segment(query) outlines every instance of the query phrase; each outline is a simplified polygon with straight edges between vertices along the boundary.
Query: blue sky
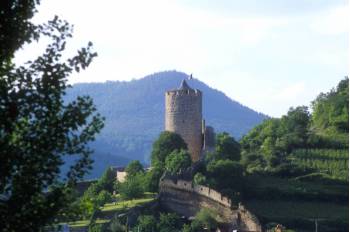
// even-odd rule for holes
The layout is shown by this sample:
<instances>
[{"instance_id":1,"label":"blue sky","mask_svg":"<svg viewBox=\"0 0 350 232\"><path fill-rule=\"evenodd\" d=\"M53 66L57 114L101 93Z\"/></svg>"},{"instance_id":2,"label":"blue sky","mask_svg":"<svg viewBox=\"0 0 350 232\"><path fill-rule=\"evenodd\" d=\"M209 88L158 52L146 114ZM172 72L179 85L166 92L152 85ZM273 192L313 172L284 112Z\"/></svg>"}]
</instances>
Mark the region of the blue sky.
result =
<instances>
[{"instance_id":1,"label":"blue sky","mask_svg":"<svg viewBox=\"0 0 350 232\"><path fill-rule=\"evenodd\" d=\"M155 72L167 70L175 70L192 73L194 77L223 92L230 97L249 107L272 116L278 117L286 113L290 106L307 105L322 91L327 91L338 83L349 71L349 10L348 1L332 0L226 0L179 0L175 1L159 0L138 1L130 0L63 0L57 1L43 0L33 21L40 22L50 19L56 14L74 24L74 37L68 46L67 53L71 54L89 41L94 42L94 47L99 55L87 70L71 77L70 82L100 82L108 80L127 80L136 79ZM26 46L17 55L17 63L22 62L40 53L43 45Z\"/></svg>"}]
</instances>

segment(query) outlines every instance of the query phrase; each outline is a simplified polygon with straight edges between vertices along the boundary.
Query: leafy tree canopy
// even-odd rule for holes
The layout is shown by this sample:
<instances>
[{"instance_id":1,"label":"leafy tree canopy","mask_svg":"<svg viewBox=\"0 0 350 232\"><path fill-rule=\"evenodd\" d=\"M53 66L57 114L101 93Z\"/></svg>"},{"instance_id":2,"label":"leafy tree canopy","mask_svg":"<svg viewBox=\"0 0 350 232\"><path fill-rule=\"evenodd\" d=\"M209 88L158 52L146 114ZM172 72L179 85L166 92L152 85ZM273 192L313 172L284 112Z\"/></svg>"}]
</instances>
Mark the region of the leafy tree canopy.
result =
<instances>
[{"instance_id":1,"label":"leafy tree canopy","mask_svg":"<svg viewBox=\"0 0 350 232\"><path fill-rule=\"evenodd\" d=\"M133 176L139 173L143 173L144 171L142 164L137 160L133 160L135 161L131 161L127 166L125 170L127 172L127 176Z\"/></svg>"},{"instance_id":2,"label":"leafy tree canopy","mask_svg":"<svg viewBox=\"0 0 350 232\"><path fill-rule=\"evenodd\" d=\"M3 69L7 64L10 64L12 58L13 58L15 51L22 47L25 42L30 42L34 39L38 39L39 34L37 30L38 26L30 22L30 20L36 12L36 6L40 4L40 0L31 0L15 1L5 0L0 2L0 36L0 65Z\"/></svg>"},{"instance_id":3,"label":"leafy tree canopy","mask_svg":"<svg viewBox=\"0 0 350 232\"><path fill-rule=\"evenodd\" d=\"M210 162L207 166L207 172L210 179L209 181L212 186L216 189L220 191L224 189L228 189L229 188L233 190L241 190L242 181L243 173L243 168L240 163L234 161L228 160L217 160L219 161L214 161Z\"/></svg>"},{"instance_id":4,"label":"leafy tree canopy","mask_svg":"<svg viewBox=\"0 0 350 232\"><path fill-rule=\"evenodd\" d=\"M144 192L145 182L144 184L145 179L143 174L140 173L133 176L127 178L125 182L121 183L118 185L118 189L120 194L123 199L134 199L138 198L142 196Z\"/></svg>"},{"instance_id":5,"label":"leafy tree canopy","mask_svg":"<svg viewBox=\"0 0 350 232\"><path fill-rule=\"evenodd\" d=\"M348 125L349 117L349 80L347 76L346 78L341 81L336 88L327 93L321 93L312 103L313 114L312 117L312 124L314 128L320 132L329 132L348 133L349 129L349 123Z\"/></svg>"},{"instance_id":6,"label":"leafy tree canopy","mask_svg":"<svg viewBox=\"0 0 350 232\"><path fill-rule=\"evenodd\" d=\"M206 178L206 176L199 172L195 174L193 180L195 184L200 185L205 185L207 181Z\"/></svg>"},{"instance_id":7,"label":"leafy tree canopy","mask_svg":"<svg viewBox=\"0 0 350 232\"><path fill-rule=\"evenodd\" d=\"M114 187L116 180L116 174L112 167L110 167L106 169L106 170L96 184L99 185L99 190L105 190L109 192L110 193L112 193L114 189Z\"/></svg>"},{"instance_id":8,"label":"leafy tree canopy","mask_svg":"<svg viewBox=\"0 0 350 232\"><path fill-rule=\"evenodd\" d=\"M209 231L213 231L217 228L218 224L216 220L217 214L216 212L208 208L203 208L197 213L194 220L191 224L191 228L188 230L192 232Z\"/></svg>"},{"instance_id":9,"label":"leafy tree canopy","mask_svg":"<svg viewBox=\"0 0 350 232\"><path fill-rule=\"evenodd\" d=\"M98 206L102 206L107 203L111 201L112 199L112 195L107 191L106 190L102 190L98 195L96 199Z\"/></svg>"},{"instance_id":10,"label":"leafy tree canopy","mask_svg":"<svg viewBox=\"0 0 350 232\"><path fill-rule=\"evenodd\" d=\"M191 166L192 162L190 154L187 151L183 150L175 150L169 154L166 158L165 162L165 166L166 170L173 174L176 174L186 169Z\"/></svg>"},{"instance_id":11,"label":"leafy tree canopy","mask_svg":"<svg viewBox=\"0 0 350 232\"><path fill-rule=\"evenodd\" d=\"M152 166L156 164L157 163L161 164L163 167L166 158L172 151L177 150L183 149L186 150L187 146L183 139L182 140L181 136L175 133L167 131L163 131L160 135L158 139L154 142L151 157Z\"/></svg>"},{"instance_id":12,"label":"leafy tree canopy","mask_svg":"<svg viewBox=\"0 0 350 232\"><path fill-rule=\"evenodd\" d=\"M135 231L150 232L160 231L163 232L179 232L182 225L180 218L177 214L173 213L160 213L158 220L155 216L151 215L140 215L137 220L137 223L134 228Z\"/></svg>"},{"instance_id":13,"label":"leafy tree canopy","mask_svg":"<svg viewBox=\"0 0 350 232\"><path fill-rule=\"evenodd\" d=\"M173 213L161 213L159 219L158 227L158 231L163 232L176 232L180 230L181 226L180 218L177 214Z\"/></svg>"},{"instance_id":14,"label":"leafy tree canopy","mask_svg":"<svg viewBox=\"0 0 350 232\"><path fill-rule=\"evenodd\" d=\"M291 108L290 109L287 114L280 119L270 119L265 121L261 124L250 131L247 135L242 138L241 142L243 150L243 154L246 155L251 153L262 154L268 165L272 167L276 166L284 162L288 153L296 148L303 147L306 145L308 136L308 128L310 121L310 115L306 106L301 107Z\"/></svg>"},{"instance_id":15,"label":"leafy tree canopy","mask_svg":"<svg viewBox=\"0 0 350 232\"><path fill-rule=\"evenodd\" d=\"M296 174L295 170L296 166L289 163L294 159L293 152L298 149L344 149L348 148L348 100L349 96L348 91L348 77L340 82L336 88L325 94L321 93L312 104L312 115L306 106L301 106L294 108L290 108L287 114L279 118L265 120L263 123L254 128L245 136L241 139L242 155L242 162L249 172L261 171L274 172L292 173Z\"/></svg>"},{"instance_id":16,"label":"leafy tree canopy","mask_svg":"<svg viewBox=\"0 0 350 232\"><path fill-rule=\"evenodd\" d=\"M152 215L142 215L138 217L137 221L137 225L136 225L134 230L137 231L148 232L152 232L156 231L157 227L157 222L156 218Z\"/></svg>"},{"instance_id":17,"label":"leafy tree canopy","mask_svg":"<svg viewBox=\"0 0 350 232\"><path fill-rule=\"evenodd\" d=\"M62 59L67 39L72 36L72 27L66 22L61 20L56 17L47 23L40 25L34 25L29 21L35 12L36 5L41 1L10 1L6 0L1 2L0 21L0 144L0 155L2 160L0 164L0 226L3 231L39 231L39 228L51 222L56 215L67 203L65 199L65 183L72 184L83 176L91 166L92 161L89 155L93 152L87 145L103 127L103 119L96 111L91 98L87 96L78 97L71 102L64 102L62 98L65 94L68 87L67 78L72 72L87 68L97 54L92 52L92 43L79 50L77 55L67 59ZM45 36L50 42L43 54L21 66L17 67L12 64L13 53L26 42L38 39ZM77 161L72 164L67 173L60 173L60 168L67 156Z\"/></svg>"},{"instance_id":18,"label":"leafy tree canopy","mask_svg":"<svg viewBox=\"0 0 350 232\"><path fill-rule=\"evenodd\" d=\"M216 151L221 157L222 155L222 159L228 159L236 161L240 160L240 145L236 140L227 133L225 132L217 134L216 139Z\"/></svg>"},{"instance_id":19,"label":"leafy tree canopy","mask_svg":"<svg viewBox=\"0 0 350 232\"><path fill-rule=\"evenodd\" d=\"M127 231L127 230L126 226L121 223L119 218L115 216L111 221L109 227L110 232L123 232Z\"/></svg>"},{"instance_id":20,"label":"leafy tree canopy","mask_svg":"<svg viewBox=\"0 0 350 232\"><path fill-rule=\"evenodd\" d=\"M239 161L240 159L240 144L232 137L231 137L228 133L225 132L217 134L216 138L215 151L214 153L208 154L207 161L209 160L230 159L228 160Z\"/></svg>"},{"instance_id":21,"label":"leafy tree canopy","mask_svg":"<svg viewBox=\"0 0 350 232\"><path fill-rule=\"evenodd\" d=\"M146 173L145 178L146 191L153 192L157 192L159 188L159 181L164 171L163 167L159 164L154 164L156 165L152 166L151 170Z\"/></svg>"}]
</instances>

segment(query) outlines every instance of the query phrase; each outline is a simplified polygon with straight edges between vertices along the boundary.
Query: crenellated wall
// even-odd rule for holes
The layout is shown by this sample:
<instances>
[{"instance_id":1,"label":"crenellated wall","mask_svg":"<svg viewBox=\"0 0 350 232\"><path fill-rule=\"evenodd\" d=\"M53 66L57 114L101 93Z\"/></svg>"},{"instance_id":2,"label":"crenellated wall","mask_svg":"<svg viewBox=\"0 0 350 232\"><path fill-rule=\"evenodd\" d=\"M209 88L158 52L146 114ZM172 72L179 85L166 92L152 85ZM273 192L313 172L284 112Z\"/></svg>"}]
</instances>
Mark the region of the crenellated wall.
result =
<instances>
[{"instance_id":1,"label":"crenellated wall","mask_svg":"<svg viewBox=\"0 0 350 232\"><path fill-rule=\"evenodd\" d=\"M165 190L165 189L169 190L173 190L175 189L180 190L184 190L188 192L192 192L210 199L214 201L227 207L231 207L231 200L220 193L208 187L200 185L195 185L190 181L181 180L174 181L170 179L163 179L165 180L161 180L161 184L160 186L161 190Z\"/></svg>"},{"instance_id":2,"label":"crenellated wall","mask_svg":"<svg viewBox=\"0 0 350 232\"><path fill-rule=\"evenodd\" d=\"M228 227L227 231L235 229L239 229L241 231L254 231L261 232L261 226L258 219L243 206L244 205L233 206L231 200L218 192L205 186L199 185L194 185L191 181L187 181L179 179L175 180L165 177L163 177L160 182L160 198L159 198L161 206L188 218L194 217L202 208L209 208L217 212L218 216L217 220L222 223L226 224Z\"/></svg>"}]
</instances>

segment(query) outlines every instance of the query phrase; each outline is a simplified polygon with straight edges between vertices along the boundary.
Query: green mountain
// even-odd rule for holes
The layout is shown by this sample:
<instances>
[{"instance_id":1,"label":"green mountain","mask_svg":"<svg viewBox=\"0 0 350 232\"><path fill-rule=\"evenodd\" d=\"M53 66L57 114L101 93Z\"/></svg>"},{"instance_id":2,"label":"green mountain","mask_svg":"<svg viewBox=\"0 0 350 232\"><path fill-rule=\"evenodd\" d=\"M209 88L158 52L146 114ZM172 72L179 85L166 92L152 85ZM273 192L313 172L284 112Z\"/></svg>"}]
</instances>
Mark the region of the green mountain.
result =
<instances>
[{"instance_id":1,"label":"green mountain","mask_svg":"<svg viewBox=\"0 0 350 232\"><path fill-rule=\"evenodd\" d=\"M76 84L67 92L67 100L71 100L78 95L91 95L98 110L106 119L104 128L92 146L95 151L94 157L96 165L100 166L101 162L107 163L117 163L116 158L123 165L130 160L137 159L148 164L152 143L157 137L164 127L164 94L166 90L177 88L183 79L189 77L185 73L174 71L167 71L153 74L137 80L127 81L109 81L102 83L86 83ZM263 121L267 116L242 105L226 96L224 93L210 87L199 80L194 79L187 81L191 87L200 89L203 93L203 115L206 121L206 124L214 127L216 131L227 131L235 137L239 138L255 126ZM102 170L94 170L91 176L99 176Z\"/></svg>"}]
</instances>

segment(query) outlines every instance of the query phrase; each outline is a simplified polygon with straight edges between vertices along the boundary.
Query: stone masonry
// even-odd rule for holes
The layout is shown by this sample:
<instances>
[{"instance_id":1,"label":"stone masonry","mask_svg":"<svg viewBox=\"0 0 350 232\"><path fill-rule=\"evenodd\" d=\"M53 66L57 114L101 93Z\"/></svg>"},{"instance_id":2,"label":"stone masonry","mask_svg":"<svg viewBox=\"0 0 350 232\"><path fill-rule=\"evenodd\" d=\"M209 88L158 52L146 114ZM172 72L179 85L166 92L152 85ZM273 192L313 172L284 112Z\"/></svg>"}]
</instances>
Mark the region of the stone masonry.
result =
<instances>
[{"instance_id":1,"label":"stone masonry","mask_svg":"<svg viewBox=\"0 0 350 232\"><path fill-rule=\"evenodd\" d=\"M257 217L250 212L241 204L235 206L232 204L230 199L218 192L205 186L192 184L194 182L180 179L176 179L163 176L160 182L159 191L160 196L159 198L161 206L166 209L177 213L188 218L192 218L203 208L209 208L215 211L218 215L217 220L221 223L226 224L226 230L222 231L229 231L238 230L244 232L261 232L262 230L261 225Z\"/></svg>"},{"instance_id":2,"label":"stone masonry","mask_svg":"<svg viewBox=\"0 0 350 232\"><path fill-rule=\"evenodd\" d=\"M206 128L204 124L204 120L202 118L202 92L197 89L193 89L189 87L184 79L181 84L180 88L173 90L166 91L165 96L165 130L177 133L183 138L187 145L193 162L200 160L202 154L205 147L204 136L205 138Z\"/></svg>"}]
</instances>

